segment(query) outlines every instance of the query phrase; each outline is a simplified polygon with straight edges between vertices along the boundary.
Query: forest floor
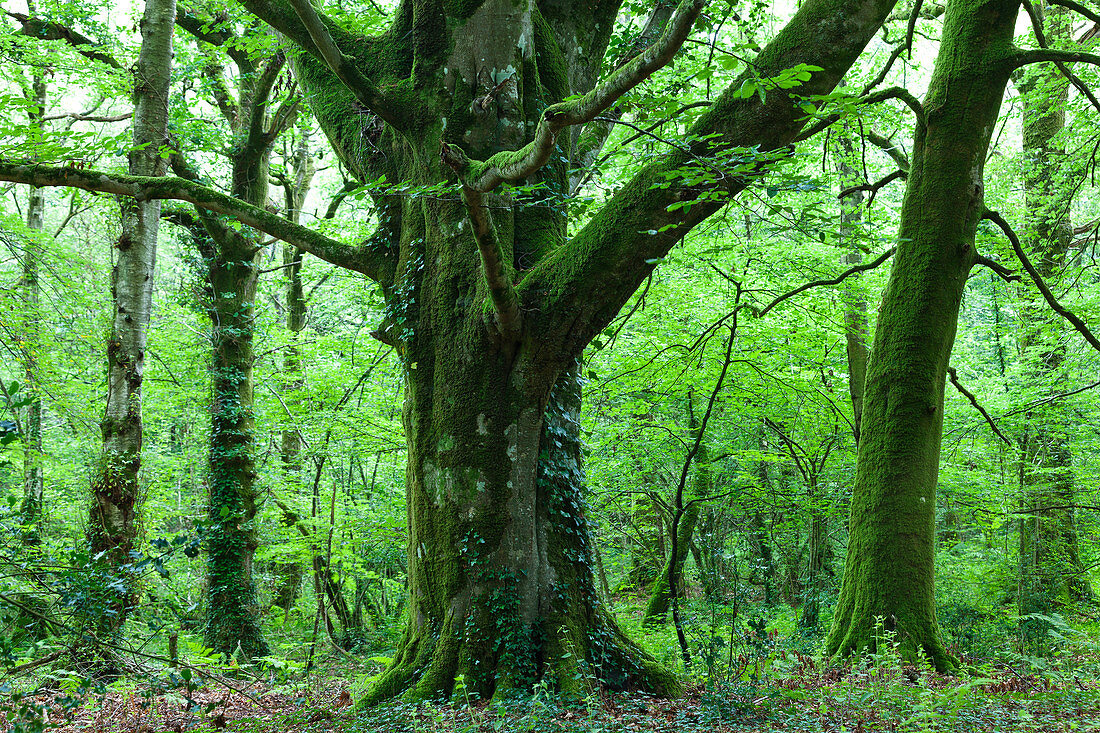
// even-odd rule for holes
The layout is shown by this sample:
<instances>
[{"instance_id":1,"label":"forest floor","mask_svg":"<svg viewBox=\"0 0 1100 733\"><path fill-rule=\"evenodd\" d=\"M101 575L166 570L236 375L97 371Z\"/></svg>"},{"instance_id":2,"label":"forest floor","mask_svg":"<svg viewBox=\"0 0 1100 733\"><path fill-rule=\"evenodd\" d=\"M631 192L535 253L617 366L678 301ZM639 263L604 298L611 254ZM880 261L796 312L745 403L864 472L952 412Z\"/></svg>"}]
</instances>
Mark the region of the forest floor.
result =
<instances>
[{"instance_id":1,"label":"forest floor","mask_svg":"<svg viewBox=\"0 0 1100 733\"><path fill-rule=\"evenodd\" d=\"M91 696L65 713L63 696L38 694L24 708L23 722L9 729L66 733L168 733L234 731L253 733L392 733L405 732L459 733L490 732L558 733L605 732L655 733L804 731L861 733L875 731L1100 731L1100 683L1090 674L1031 675L1002 666L981 676L956 677L935 675L905 666L816 670L810 660L783 679L695 689L678 700L665 700L634 694L593 692L585 699L567 704L542 694L500 705L466 701L442 705L390 704L356 712L347 676L316 678L308 685L269 686L231 681L234 691L223 685L157 691L131 682L128 688ZM30 710L50 709L45 721Z\"/></svg>"}]
</instances>

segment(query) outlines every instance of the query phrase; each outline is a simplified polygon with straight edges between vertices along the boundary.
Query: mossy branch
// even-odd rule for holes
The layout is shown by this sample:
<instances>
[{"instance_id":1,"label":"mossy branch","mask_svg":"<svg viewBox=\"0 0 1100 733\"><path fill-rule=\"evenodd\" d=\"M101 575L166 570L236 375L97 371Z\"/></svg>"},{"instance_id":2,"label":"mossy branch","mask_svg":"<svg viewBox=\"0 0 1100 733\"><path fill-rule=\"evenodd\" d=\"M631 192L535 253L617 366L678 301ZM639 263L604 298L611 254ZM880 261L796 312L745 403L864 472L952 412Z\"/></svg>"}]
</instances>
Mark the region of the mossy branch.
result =
<instances>
[{"instance_id":1,"label":"mossy branch","mask_svg":"<svg viewBox=\"0 0 1100 733\"><path fill-rule=\"evenodd\" d=\"M986 209L983 213L982 218L991 221L1001 229L1009 240L1016 255L1027 272L1052 310L1070 322L1092 347L1100 351L1100 341L1080 318L1063 306L1056 298L1038 271L1028 257L1017 235L1000 214L994 210Z\"/></svg>"},{"instance_id":2,"label":"mossy branch","mask_svg":"<svg viewBox=\"0 0 1100 733\"><path fill-rule=\"evenodd\" d=\"M355 247L339 242L277 215L192 181L176 177L147 177L108 173L96 170L36 165L0 160L0 180L44 187L68 187L144 200L176 200L185 201L208 211L228 216L244 224L297 247L319 258L336 265L360 272L377 282L388 283L392 278L397 257L390 249L373 246Z\"/></svg>"},{"instance_id":3,"label":"mossy branch","mask_svg":"<svg viewBox=\"0 0 1100 733\"><path fill-rule=\"evenodd\" d=\"M520 333L521 321L518 298L512 280L512 273L506 262L489 210L485 205L483 192L463 186L462 195L477 246L479 251L500 337L506 342L515 342ZM441 147L441 157L443 162L453 167L462 168L464 157L455 149L444 142Z\"/></svg>"},{"instance_id":4,"label":"mossy branch","mask_svg":"<svg viewBox=\"0 0 1100 733\"><path fill-rule=\"evenodd\" d=\"M354 95L356 99L386 122L396 129L403 129L403 122L395 104L384 96L381 92L337 46L321 16L309 0L288 0L315 45L320 57L333 73Z\"/></svg>"},{"instance_id":5,"label":"mossy branch","mask_svg":"<svg viewBox=\"0 0 1100 733\"><path fill-rule=\"evenodd\" d=\"M1013 59L1014 67L1018 68L1035 63L1049 62L1054 63L1085 63L1100 66L1100 55L1080 51L1052 49L1048 48L1042 49L1020 50Z\"/></svg>"},{"instance_id":6,"label":"mossy branch","mask_svg":"<svg viewBox=\"0 0 1100 733\"><path fill-rule=\"evenodd\" d=\"M518 151L505 151L492 156L486 161L471 161L463 176L464 186L480 192L489 192L506 181L520 180L534 174L548 162L553 153L558 135L564 128L592 121L628 92L671 61L688 36L705 3L705 0L682 0L667 27L656 42L615 71L605 80L581 98L552 105L544 111L532 141Z\"/></svg>"}]
</instances>

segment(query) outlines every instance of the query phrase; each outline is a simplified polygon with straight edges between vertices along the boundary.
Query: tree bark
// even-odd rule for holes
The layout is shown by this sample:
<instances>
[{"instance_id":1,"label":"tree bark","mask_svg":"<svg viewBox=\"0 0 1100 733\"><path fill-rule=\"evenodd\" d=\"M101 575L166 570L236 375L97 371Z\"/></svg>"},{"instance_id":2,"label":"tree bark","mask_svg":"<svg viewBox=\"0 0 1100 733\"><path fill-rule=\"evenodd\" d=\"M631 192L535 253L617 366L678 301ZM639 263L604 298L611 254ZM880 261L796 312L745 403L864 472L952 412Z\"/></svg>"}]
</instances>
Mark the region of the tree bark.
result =
<instances>
[{"instance_id":1,"label":"tree bark","mask_svg":"<svg viewBox=\"0 0 1100 733\"><path fill-rule=\"evenodd\" d=\"M868 337L867 302L861 283L858 279L845 284L842 296L843 301L846 347L849 371L848 378L850 400L853 410L852 432L855 442L859 442L863 408L868 357ZM861 263L860 232L864 196L862 191L856 190L841 198L841 231L847 251L842 260L845 264L854 265ZM849 162L849 157L855 152L851 139L846 134L839 137L839 145L845 156L839 166L842 188L866 183Z\"/></svg>"},{"instance_id":2,"label":"tree bark","mask_svg":"<svg viewBox=\"0 0 1100 733\"><path fill-rule=\"evenodd\" d=\"M105 579L103 591L110 599L97 621L101 633L119 631L139 592L126 568L137 545L142 437L141 398L160 214L160 202L122 199L122 231L117 244L117 259L112 276L113 322L107 344L107 401L102 427L103 449L92 483L92 500L87 536L93 557L106 576L122 574L121 592ZM161 176L166 170L160 147L166 143L167 103L172 63L172 38L176 0L147 0L141 22L142 44L135 72L133 133L134 147L129 154L129 173L138 176Z\"/></svg>"},{"instance_id":3,"label":"tree bark","mask_svg":"<svg viewBox=\"0 0 1100 733\"><path fill-rule=\"evenodd\" d=\"M925 655L940 671L956 664L942 644L935 608L933 559L936 488L942 428L945 378L967 274L975 262L974 236L984 208L982 173L991 135L1014 60L1013 36L1019 0L961 0L949 4L939 54L915 138L910 176L902 209L898 249L881 306L868 373L856 478L852 501L848 555L840 597L826 646L830 654L847 654L877 647L876 619L897 638L906 657Z\"/></svg>"}]
</instances>

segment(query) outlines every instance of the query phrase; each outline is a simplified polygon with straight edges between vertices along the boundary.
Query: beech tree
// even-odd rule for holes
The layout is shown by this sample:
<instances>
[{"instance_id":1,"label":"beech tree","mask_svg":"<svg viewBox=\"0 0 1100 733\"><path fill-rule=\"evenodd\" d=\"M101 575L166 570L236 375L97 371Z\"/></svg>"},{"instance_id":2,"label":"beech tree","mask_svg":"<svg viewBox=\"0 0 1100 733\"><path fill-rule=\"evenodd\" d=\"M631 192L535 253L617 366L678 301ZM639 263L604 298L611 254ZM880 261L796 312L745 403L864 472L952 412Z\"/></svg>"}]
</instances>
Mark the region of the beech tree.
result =
<instances>
[{"instance_id":1,"label":"beech tree","mask_svg":"<svg viewBox=\"0 0 1100 733\"><path fill-rule=\"evenodd\" d=\"M461 196L406 195L373 186L380 219L377 233L361 246L346 246L200 184L4 162L0 178L44 185L71 185L148 199L177 197L287 240L328 261L363 273L380 283L390 309L377 336L395 344L405 368L410 597L407 628L392 665L369 696L374 701L400 692L421 698L450 694L457 677L481 696L506 694L543 678L564 689L576 689L580 673L591 673L612 686L634 685L667 694L678 690L678 682L624 636L598 602L592 578L576 418L580 396L575 359L676 243L751 182L761 165L785 155L813 108L804 98L831 91L891 11L893 0L810 0L694 124L683 144L645 166L573 236L567 236L563 197L569 193L570 171L583 167L606 138L608 112L625 93L672 59L704 6L701 0L681 2L654 43L611 72L603 69L619 2L402 2L381 37L358 37L303 0L286 3L248 0L243 4L290 40L289 55L317 118L348 169L365 181L405 181L437 192L440 182L458 181ZM537 205L524 205L500 186L520 182L534 184Z\"/></svg>"}]
</instances>

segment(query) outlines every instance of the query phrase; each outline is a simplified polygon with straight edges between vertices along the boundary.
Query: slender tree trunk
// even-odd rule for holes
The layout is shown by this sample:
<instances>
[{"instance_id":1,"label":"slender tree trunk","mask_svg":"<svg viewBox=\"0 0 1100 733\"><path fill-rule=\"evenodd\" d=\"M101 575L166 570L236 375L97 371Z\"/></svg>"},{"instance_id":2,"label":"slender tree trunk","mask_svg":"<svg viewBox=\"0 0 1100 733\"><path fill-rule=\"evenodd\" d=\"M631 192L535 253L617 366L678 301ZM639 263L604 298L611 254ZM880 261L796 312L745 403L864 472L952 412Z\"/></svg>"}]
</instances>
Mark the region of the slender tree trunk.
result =
<instances>
[{"instance_id":1,"label":"slender tree trunk","mask_svg":"<svg viewBox=\"0 0 1100 733\"><path fill-rule=\"evenodd\" d=\"M816 508L811 511L807 545L807 554L805 578L803 586L803 604L798 626L804 629L817 629L820 622L821 603L824 592L824 584L826 572L827 538L827 518ZM815 480L810 488L815 504L817 488Z\"/></svg>"},{"instance_id":2,"label":"slender tree trunk","mask_svg":"<svg viewBox=\"0 0 1100 733\"><path fill-rule=\"evenodd\" d=\"M940 50L924 107L927 124L918 123L908 184L902 210L898 249L880 311L869 368L850 524L850 539L843 585L826 647L830 654L844 654L876 647L876 619L897 636L904 654L911 658L922 652L941 671L956 663L942 644L934 604L934 536L936 491L942 430L944 386L966 276L975 261L974 236L984 207L982 173L990 139L1013 63L1013 37L1019 0L955 0L948 5Z\"/></svg>"},{"instance_id":3,"label":"slender tree trunk","mask_svg":"<svg viewBox=\"0 0 1100 733\"><path fill-rule=\"evenodd\" d=\"M674 583L678 593L682 593L682 574L700 512L701 502L696 502L689 505L683 512L675 529L676 537L671 543L676 548L675 557L670 554L652 587L651 595L644 616L644 623L651 625L665 623L671 599L670 588ZM704 441L700 442L698 450L693 460L694 470L691 498L702 498L713 494L713 482L708 450ZM687 412L689 419L689 443L695 440L700 429L691 404L692 397L689 391Z\"/></svg>"},{"instance_id":4,"label":"slender tree trunk","mask_svg":"<svg viewBox=\"0 0 1100 733\"><path fill-rule=\"evenodd\" d=\"M1050 405L1030 410L1026 429L1020 439L1021 508L1026 513L1020 520L1018 609L1021 616L1049 614L1091 594L1091 587L1079 553L1075 518L1076 490L1071 451L1064 426L1069 417L1059 414L1057 407ZM1026 170L1024 177L1026 209L1030 213L1024 240L1035 257L1040 273L1049 283L1062 269L1073 236L1069 214L1072 194L1066 192L1068 185L1059 180L1059 161L1065 154L1057 139L1064 126L1069 83L1057 68L1038 65L1025 69L1017 84L1025 99L1023 139ZM1040 387L1060 381L1067 349L1062 340L1046 341L1042 335L1050 315L1045 303L1035 294L1023 290L1025 322L1021 344L1029 382ZM1072 16L1064 7L1050 7L1044 22L1049 43L1060 47L1072 38ZM1025 638L1038 644L1050 625L1030 618L1021 625Z\"/></svg>"},{"instance_id":5,"label":"slender tree trunk","mask_svg":"<svg viewBox=\"0 0 1100 733\"><path fill-rule=\"evenodd\" d=\"M31 187L28 195L26 222L31 233L23 255L21 285L24 315L20 351L23 363L24 389L31 398L26 410L22 440L23 456L23 496L20 511L22 523L24 527L23 540L26 545L39 545L43 505L44 485L42 409L38 355L42 346L39 271L43 244L39 237L44 236L45 194L43 188ZM35 67L30 89L29 121L32 129L40 129L44 122L47 98L47 88L44 69ZM35 8L32 2L29 13L35 15Z\"/></svg>"},{"instance_id":6,"label":"slender tree trunk","mask_svg":"<svg viewBox=\"0 0 1100 733\"><path fill-rule=\"evenodd\" d=\"M283 245L283 271L286 278L286 327L290 342L284 352L283 363L283 401L291 409L297 404L297 395L305 384L305 370L298 342L306 324L307 307L301 273L303 254L299 248ZM308 146L309 136L303 132L293 156L294 178L286 187L287 218L297 223L315 171L313 160ZM298 500L304 494L302 477L303 469L301 458L302 440L296 425L289 423L280 433L280 454L284 485L291 496ZM275 604L288 613L296 598L303 575L301 563L296 561L277 563L279 580L275 594ZM297 517L284 517L284 524L292 527Z\"/></svg>"},{"instance_id":7,"label":"slender tree trunk","mask_svg":"<svg viewBox=\"0 0 1100 733\"><path fill-rule=\"evenodd\" d=\"M849 376L848 380L850 400L853 408L853 437L858 445L863 410L868 352L867 301L861 281L857 281L845 284L843 295L845 334ZM864 196L862 191L854 191L841 199L841 231L847 251L843 258L844 264L858 265L862 258L862 251L859 246ZM858 185L865 182L847 160L855 151L848 135L841 135L839 144L846 156L839 166L842 187Z\"/></svg>"},{"instance_id":8,"label":"slender tree trunk","mask_svg":"<svg viewBox=\"0 0 1100 733\"><path fill-rule=\"evenodd\" d=\"M105 583L104 592L113 595L97 622L101 631L113 632L120 629L139 591L125 570L137 545L142 437L141 395L161 205L159 201L138 201L127 198L122 200L122 231L117 244L117 259L112 276L113 322L107 344L107 402L102 427L103 448L92 486L92 502L87 533L91 552L105 573L125 575L122 584ZM141 22L142 44L135 75L134 148L129 155L129 172L134 175L158 176L166 170L160 147L165 144L175 8L175 0L147 0Z\"/></svg>"}]
</instances>

